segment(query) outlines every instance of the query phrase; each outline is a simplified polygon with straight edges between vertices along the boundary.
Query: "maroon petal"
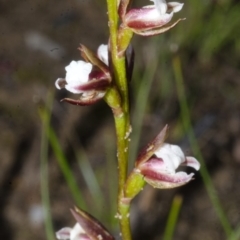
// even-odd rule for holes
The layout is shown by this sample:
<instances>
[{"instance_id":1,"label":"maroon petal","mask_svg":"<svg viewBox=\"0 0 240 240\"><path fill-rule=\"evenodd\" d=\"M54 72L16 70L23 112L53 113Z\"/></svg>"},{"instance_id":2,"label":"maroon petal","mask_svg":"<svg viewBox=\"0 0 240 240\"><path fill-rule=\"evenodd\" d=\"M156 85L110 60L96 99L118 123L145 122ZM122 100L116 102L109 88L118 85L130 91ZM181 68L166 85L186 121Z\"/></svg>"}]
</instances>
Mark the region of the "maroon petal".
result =
<instances>
[{"instance_id":1,"label":"maroon petal","mask_svg":"<svg viewBox=\"0 0 240 240\"><path fill-rule=\"evenodd\" d=\"M133 9L129 11L126 15L124 19L124 23L130 28L134 30L138 30L142 31L161 27L168 23L172 18L173 14L174 13L166 14L162 15L158 13L158 10L153 6L151 7L146 7L137 9Z\"/></svg>"},{"instance_id":2,"label":"maroon petal","mask_svg":"<svg viewBox=\"0 0 240 240\"><path fill-rule=\"evenodd\" d=\"M195 173L188 174L184 172L178 172L174 174L170 174L159 172L157 172L151 169L150 170L146 168L147 169L141 169L141 172L144 176L145 181L154 187L157 188L165 189L169 188L173 188L184 185L185 184L189 182L192 178L194 174Z\"/></svg>"},{"instance_id":3,"label":"maroon petal","mask_svg":"<svg viewBox=\"0 0 240 240\"><path fill-rule=\"evenodd\" d=\"M146 162L142 163L138 166L138 168L141 172L142 169L150 169L156 171L165 171L166 167L165 167L166 165L163 160L159 158L154 157L150 159Z\"/></svg>"},{"instance_id":4,"label":"maroon petal","mask_svg":"<svg viewBox=\"0 0 240 240\"><path fill-rule=\"evenodd\" d=\"M105 93L103 92L93 92L90 96L90 94L87 96L83 96L83 95L79 98L81 99L76 100L68 98L65 98L60 101L63 102L61 101L67 102L74 105L85 106L91 105L97 102L103 98Z\"/></svg>"},{"instance_id":5,"label":"maroon petal","mask_svg":"<svg viewBox=\"0 0 240 240\"><path fill-rule=\"evenodd\" d=\"M141 31L143 30L131 29L137 34L143 36L154 36L165 32L169 30L178 24L180 21L185 20L185 18L183 19L179 19L175 22L169 25L167 25L163 27L155 29L147 30Z\"/></svg>"},{"instance_id":6,"label":"maroon petal","mask_svg":"<svg viewBox=\"0 0 240 240\"><path fill-rule=\"evenodd\" d=\"M110 80L106 78L102 79L94 79L87 82L87 83L76 86L74 86L74 89L80 91L90 91L105 90L108 86L109 88L110 82Z\"/></svg>"}]
</instances>

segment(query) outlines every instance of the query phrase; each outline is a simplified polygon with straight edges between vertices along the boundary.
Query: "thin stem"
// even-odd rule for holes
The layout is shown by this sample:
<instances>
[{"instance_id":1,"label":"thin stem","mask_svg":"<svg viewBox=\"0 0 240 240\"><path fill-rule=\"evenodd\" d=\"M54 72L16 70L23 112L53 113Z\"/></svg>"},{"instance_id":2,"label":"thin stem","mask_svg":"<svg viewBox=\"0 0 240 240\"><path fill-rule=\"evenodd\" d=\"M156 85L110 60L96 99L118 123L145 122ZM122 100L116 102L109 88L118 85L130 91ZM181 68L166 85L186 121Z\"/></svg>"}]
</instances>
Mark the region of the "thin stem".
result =
<instances>
[{"instance_id":1,"label":"thin stem","mask_svg":"<svg viewBox=\"0 0 240 240\"><path fill-rule=\"evenodd\" d=\"M219 218L225 233L227 237L231 237L230 236L232 232L232 228L222 207L216 191L213 184L202 155L194 133L191 121L189 109L187 102L182 74L180 58L176 56L173 60L173 66L175 75L175 79L180 103L181 112L183 125L186 131L188 131L188 135L190 144L193 150L201 164L200 172L204 182L207 191L211 201Z\"/></svg>"},{"instance_id":2,"label":"thin stem","mask_svg":"<svg viewBox=\"0 0 240 240\"><path fill-rule=\"evenodd\" d=\"M168 217L167 223L164 234L163 239L164 240L172 240L173 238L174 233L180 210L181 210L182 202L182 197L180 195L176 195L173 200L172 204Z\"/></svg>"},{"instance_id":3,"label":"thin stem","mask_svg":"<svg viewBox=\"0 0 240 240\"><path fill-rule=\"evenodd\" d=\"M122 99L122 104L124 112L127 113L129 112L128 87L127 79L126 75L125 60L125 56L118 57L118 47L117 43L118 35L117 37L118 31L118 26L117 5L117 1L115 0L107 0L108 8L109 25L110 35L110 42L111 54L113 66L113 70L115 78L115 82L120 92Z\"/></svg>"},{"instance_id":4,"label":"thin stem","mask_svg":"<svg viewBox=\"0 0 240 240\"><path fill-rule=\"evenodd\" d=\"M53 240L55 239L54 232L50 210L51 209L50 202L49 190L48 163L48 140L47 133L49 130L49 125L51 116L50 111L51 113L52 103L52 94L49 94L47 100L47 104L50 109L45 109L41 111L39 111L42 121L41 145L40 158L40 168L41 180L40 178L41 184L41 193L42 203L44 207L45 224L45 228L46 234L48 240Z\"/></svg>"},{"instance_id":5,"label":"thin stem","mask_svg":"<svg viewBox=\"0 0 240 240\"><path fill-rule=\"evenodd\" d=\"M127 119L129 119L123 116L121 117L115 117L115 121L117 137L117 143L118 171L118 214L120 226L122 237L122 239L127 240L131 240L131 234L129 218L129 211L130 207L129 204L123 203L122 200L124 197L123 190L126 180L127 176L128 160L128 152L129 144L127 135L126 130L125 131L127 123L128 125Z\"/></svg>"},{"instance_id":6,"label":"thin stem","mask_svg":"<svg viewBox=\"0 0 240 240\"><path fill-rule=\"evenodd\" d=\"M131 235L129 219L129 204L124 204L122 200L124 196L123 191L127 176L128 161L129 143L129 135L130 131L129 110L128 87L125 64L125 56L118 57L118 50L117 39L118 27L117 0L107 0L109 21L110 39L111 58L112 62L114 78L114 83L117 87L121 97L122 114L114 114L115 126L116 126L117 144L118 170L118 215L121 229L122 239L127 240L131 240Z\"/></svg>"}]
</instances>

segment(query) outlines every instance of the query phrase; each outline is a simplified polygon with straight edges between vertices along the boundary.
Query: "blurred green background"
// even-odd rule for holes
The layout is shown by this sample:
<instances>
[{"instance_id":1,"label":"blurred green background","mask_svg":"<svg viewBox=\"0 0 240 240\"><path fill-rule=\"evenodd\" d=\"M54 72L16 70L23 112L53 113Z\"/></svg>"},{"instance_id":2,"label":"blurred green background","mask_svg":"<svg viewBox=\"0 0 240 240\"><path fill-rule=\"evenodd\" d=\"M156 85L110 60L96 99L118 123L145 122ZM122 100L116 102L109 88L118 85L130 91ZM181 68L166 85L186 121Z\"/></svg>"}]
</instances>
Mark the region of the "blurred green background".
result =
<instances>
[{"instance_id":1,"label":"blurred green background","mask_svg":"<svg viewBox=\"0 0 240 240\"><path fill-rule=\"evenodd\" d=\"M68 209L77 205L88 211L104 223L109 230L119 239L117 222L114 217L116 213L116 162L114 125L111 113L104 102L88 107L71 106L66 103L60 103L60 99L73 96L64 90L56 91L54 85L56 78L65 76L64 68L70 61L80 59L78 48L80 42L95 51L100 44L108 42L107 12L104 0L39 1L27 1L0 0L0 127L1 131L0 144L0 209L1 239L15 240L30 239L55 239L54 232L65 226L74 226L74 220ZM169 124L170 130L168 142L181 145L187 155L195 155L202 163L201 173L196 173L195 180L181 188L169 190L157 190L147 186L133 202L131 216L134 239L141 240L163 239L190 240L240 239L240 212L239 208L240 196L240 58L240 5L238 1L230 0L186 1L182 11L175 14L174 19L186 17L184 21L165 34L150 38L135 36L133 40L133 46L135 50L135 68L130 88L131 94L132 136L130 157L132 166L138 150L155 137L165 124ZM134 1L133 6L151 5L151 1Z\"/></svg>"}]
</instances>

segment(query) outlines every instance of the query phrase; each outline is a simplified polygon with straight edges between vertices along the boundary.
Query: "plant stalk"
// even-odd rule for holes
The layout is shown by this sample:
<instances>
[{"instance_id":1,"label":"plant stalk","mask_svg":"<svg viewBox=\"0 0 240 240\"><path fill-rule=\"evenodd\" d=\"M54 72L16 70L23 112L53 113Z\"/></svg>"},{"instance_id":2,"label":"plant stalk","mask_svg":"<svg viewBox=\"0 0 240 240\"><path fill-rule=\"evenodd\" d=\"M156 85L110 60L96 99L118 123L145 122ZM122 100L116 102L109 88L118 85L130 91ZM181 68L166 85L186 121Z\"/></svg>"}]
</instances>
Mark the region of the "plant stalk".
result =
<instances>
[{"instance_id":1,"label":"plant stalk","mask_svg":"<svg viewBox=\"0 0 240 240\"><path fill-rule=\"evenodd\" d=\"M128 86L126 73L125 60L125 56L118 57L118 44L117 40L118 28L118 15L117 8L118 8L116 0L107 0L109 21L110 39L111 58L113 70L114 78L114 82L120 94L121 98L121 102L122 114L114 114L115 126L116 127L117 143L118 172L118 212L117 216L119 219L121 234L123 240L131 240L131 234L129 217L129 213L130 205L122 202L122 200L124 197L124 186L126 181L127 175L128 164L129 142L130 127L129 112Z\"/></svg>"}]
</instances>

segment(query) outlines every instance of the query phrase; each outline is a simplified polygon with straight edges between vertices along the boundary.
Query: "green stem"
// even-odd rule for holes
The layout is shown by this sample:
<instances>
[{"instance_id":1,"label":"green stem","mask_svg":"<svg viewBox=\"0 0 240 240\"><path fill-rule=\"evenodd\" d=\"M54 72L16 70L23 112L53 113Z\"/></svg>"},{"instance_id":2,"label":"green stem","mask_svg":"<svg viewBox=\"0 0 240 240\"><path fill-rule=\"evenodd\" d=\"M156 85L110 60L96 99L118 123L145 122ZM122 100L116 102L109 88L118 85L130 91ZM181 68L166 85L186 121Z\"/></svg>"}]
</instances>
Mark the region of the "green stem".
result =
<instances>
[{"instance_id":1,"label":"green stem","mask_svg":"<svg viewBox=\"0 0 240 240\"><path fill-rule=\"evenodd\" d=\"M54 230L52 222L51 212L51 208L49 192L49 182L48 161L48 137L47 137L49 129L50 120L51 116L52 100L53 97L52 94L48 94L47 101L47 105L50 109L44 109L39 111L39 114L41 118L42 122L42 129L40 159L41 159L40 163L40 167L41 179L40 178L41 186L41 193L42 203L44 207L45 224L45 228L46 234L48 240L54 240L55 238Z\"/></svg>"},{"instance_id":2,"label":"green stem","mask_svg":"<svg viewBox=\"0 0 240 240\"><path fill-rule=\"evenodd\" d=\"M180 195L176 195L173 200L171 208L169 213L168 216L167 224L165 230L163 238L163 240L172 240L173 238L174 232L176 228L176 224L178 219L179 214L182 204L182 197Z\"/></svg>"},{"instance_id":3,"label":"green stem","mask_svg":"<svg viewBox=\"0 0 240 240\"><path fill-rule=\"evenodd\" d=\"M180 59L177 55L173 60L173 66L175 75L175 79L178 93L178 97L180 102L181 113L182 117L183 125L186 131L188 131L188 135L191 147L201 164L200 172L210 199L213 205L227 237L230 237L232 232L232 228L222 207L216 191L211 179L210 175L208 171L201 152L196 138L193 129L190 116L189 108L187 102L185 91L183 78L181 68L181 64Z\"/></svg>"},{"instance_id":4,"label":"green stem","mask_svg":"<svg viewBox=\"0 0 240 240\"><path fill-rule=\"evenodd\" d=\"M120 92L122 99L122 105L125 113L129 113L129 107L128 90L128 86L126 74L125 61L125 56L119 56L118 51L118 26L117 5L117 1L115 0L107 0L108 8L109 25L110 35L110 41L111 55L112 59L114 76L115 78L115 82Z\"/></svg>"},{"instance_id":5,"label":"green stem","mask_svg":"<svg viewBox=\"0 0 240 240\"><path fill-rule=\"evenodd\" d=\"M126 74L125 61L125 56L119 57L118 52L117 38L118 30L118 24L117 1L115 0L107 0L109 21L110 39L111 58L112 62L114 78L114 83L117 87L121 97L121 102L122 114L114 114L115 125L116 129L117 141L118 171L118 214L122 239L127 240L131 240L131 234L129 218L129 204L123 203L122 200L124 197L123 191L127 176L128 161L129 143L130 124L129 117L129 107L128 90L128 86Z\"/></svg>"}]
</instances>

